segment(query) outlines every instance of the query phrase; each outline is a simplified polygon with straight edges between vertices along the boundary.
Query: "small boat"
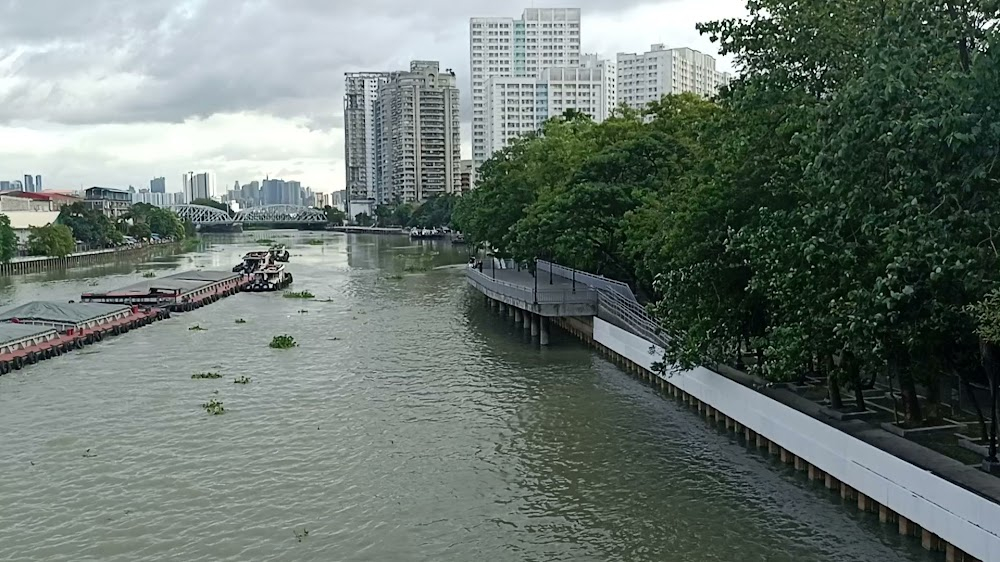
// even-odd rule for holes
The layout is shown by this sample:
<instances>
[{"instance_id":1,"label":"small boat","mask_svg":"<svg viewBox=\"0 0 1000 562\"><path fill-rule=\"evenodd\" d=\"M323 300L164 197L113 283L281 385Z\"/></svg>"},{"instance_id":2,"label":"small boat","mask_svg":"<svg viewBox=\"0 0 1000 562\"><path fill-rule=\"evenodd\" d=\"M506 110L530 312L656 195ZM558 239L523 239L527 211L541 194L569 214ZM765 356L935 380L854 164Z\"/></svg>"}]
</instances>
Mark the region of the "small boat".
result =
<instances>
[{"instance_id":1,"label":"small boat","mask_svg":"<svg viewBox=\"0 0 1000 562\"><path fill-rule=\"evenodd\" d=\"M271 247L268 251L275 262L288 262L290 258L290 254L286 248L283 244L279 244Z\"/></svg>"},{"instance_id":2,"label":"small boat","mask_svg":"<svg viewBox=\"0 0 1000 562\"><path fill-rule=\"evenodd\" d=\"M244 255L242 263L234 267L232 271L236 273L245 273L249 274L273 264L274 262L273 256L267 251L259 251L257 252L250 252Z\"/></svg>"},{"instance_id":3,"label":"small boat","mask_svg":"<svg viewBox=\"0 0 1000 562\"><path fill-rule=\"evenodd\" d=\"M248 291L257 292L275 291L287 288L293 281L292 274L285 271L285 266L280 264L272 264L260 270L253 272L251 280L248 286Z\"/></svg>"},{"instance_id":4,"label":"small boat","mask_svg":"<svg viewBox=\"0 0 1000 562\"><path fill-rule=\"evenodd\" d=\"M429 229L425 228L421 229L415 228L410 231L410 239L439 239L444 237L444 232L438 229Z\"/></svg>"}]
</instances>

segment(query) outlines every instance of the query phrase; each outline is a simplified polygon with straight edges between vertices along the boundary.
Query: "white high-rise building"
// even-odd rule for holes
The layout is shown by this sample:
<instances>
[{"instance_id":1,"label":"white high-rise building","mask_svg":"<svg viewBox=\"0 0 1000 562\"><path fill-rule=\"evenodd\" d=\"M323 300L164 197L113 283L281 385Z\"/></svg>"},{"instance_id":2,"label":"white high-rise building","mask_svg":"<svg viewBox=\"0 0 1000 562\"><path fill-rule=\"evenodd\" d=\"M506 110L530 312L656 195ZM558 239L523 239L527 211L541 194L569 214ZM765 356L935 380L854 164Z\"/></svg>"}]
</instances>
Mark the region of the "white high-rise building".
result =
<instances>
[{"instance_id":1,"label":"white high-rise building","mask_svg":"<svg viewBox=\"0 0 1000 562\"><path fill-rule=\"evenodd\" d=\"M377 203L408 202L420 202L438 195L461 192L460 98L455 75L451 68L441 72L438 61L412 61L409 71L393 72L389 81L380 87L375 116L377 124L376 135L377 177L375 183L375 198Z\"/></svg>"},{"instance_id":2,"label":"white high-rise building","mask_svg":"<svg viewBox=\"0 0 1000 562\"><path fill-rule=\"evenodd\" d=\"M376 153L376 120L375 111L380 87L389 81L391 72L345 72L344 117L346 185L347 199L345 204L347 211L352 217L362 213L371 214L373 203L376 197L377 158ZM352 200L355 202L355 210L350 209Z\"/></svg>"},{"instance_id":3,"label":"white high-rise building","mask_svg":"<svg viewBox=\"0 0 1000 562\"><path fill-rule=\"evenodd\" d=\"M586 54L581 57L581 66L585 68L595 68L601 70L603 94L606 101L605 118L610 117L617 106L617 91L616 84L617 78L616 61L603 58L599 55L595 54Z\"/></svg>"},{"instance_id":4,"label":"white high-rise building","mask_svg":"<svg viewBox=\"0 0 1000 562\"><path fill-rule=\"evenodd\" d=\"M580 63L580 8L528 8L519 19L500 17L475 17L470 20L470 44L471 88L473 108L472 135L472 159L476 169L490 157L487 124L494 114L488 103L487 89L490 78L537 78L543 69L554 67L578 67Z\"/></svg>"},{"instance_id":5,"label":"white high-rise building","mask_svg":"<svg viewBox=\"0 0 1000 562\"><path fill-rule=\"evenodd\" d=\"M707 97L714 96L721 87L729 83L730 75L716 70L716 63L714 57L689 48L666 49L663 44L654 44L648 52L639 54L631 53L617 53L617 89L618 103L624 103L636 109L643 109L649 102L660 100L664 95L688 92Z\"/></svg>"},{"instance_id":6,"label":"white high-rise building","mask_svg":"<svg viewBox=\"0 0 1000 562\"><path fill-rule=\"evenodd\" d=\"M562 114L569 109L575 109L590 116L599 122L607 118L608 102L604 90L604 77L602 68L566 67L545 68L537 78L490 77L486 89L486 105L491 109L486 121L486 151L491 154L507 146L513 138L538 130L546 120Z\"/></svg>"},{"instance_id":7,"label":"white high-rise building","mask_svg":"<svg viewBox=\"0 0 1000 562\"><path fill-rule=\"evenodd\" d=\"M215 193L215 176L214 172L207 172L201 173L187 172L182 175L182 182L183 192L186 203L190 203L196 199L211 199Z\"/></svg>"}]
</instances>

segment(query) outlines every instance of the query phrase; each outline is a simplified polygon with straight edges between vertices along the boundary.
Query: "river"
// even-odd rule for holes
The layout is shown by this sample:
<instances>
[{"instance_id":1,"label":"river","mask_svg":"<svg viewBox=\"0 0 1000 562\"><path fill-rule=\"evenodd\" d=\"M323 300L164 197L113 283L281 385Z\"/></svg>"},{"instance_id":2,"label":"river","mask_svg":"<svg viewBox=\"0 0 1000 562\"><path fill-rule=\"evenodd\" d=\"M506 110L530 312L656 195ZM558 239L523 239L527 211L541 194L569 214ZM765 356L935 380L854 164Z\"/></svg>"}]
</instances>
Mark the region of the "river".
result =
<instances>
[{"instance_id":1,"label":"river","mask_svg":"<svg viewBox=\"0 0 1000 562\"><path fill-rule=\"evenodd\" d=\"M270 231L218 237L200 252L155 261L0 280L0 305L39 299L68 300L87 290L112 288L142 279L137 270L163 273L197 267L230 269L258 238L268 237L290 245L296 290L312 291L316 300L289 299L273 293L242 294L0 378L0 561L563 561L919 561L936 559L871 516L842 505L841 498L703 421L694 413L629 377L573 339L554 332L551 348L540 349L523 340L522 333L491 314L463 282L464 251L440 242L412 244L404 238ZM299 348L271 350L267 343L278 334L293 335ZM200 405L212 398L224 402L225 415L209 416ZM227 375L219 380L191 380L191 374L209 370ZM253 379L247 386L232 383L238 375Z\"/></svg>"}]
</instances>

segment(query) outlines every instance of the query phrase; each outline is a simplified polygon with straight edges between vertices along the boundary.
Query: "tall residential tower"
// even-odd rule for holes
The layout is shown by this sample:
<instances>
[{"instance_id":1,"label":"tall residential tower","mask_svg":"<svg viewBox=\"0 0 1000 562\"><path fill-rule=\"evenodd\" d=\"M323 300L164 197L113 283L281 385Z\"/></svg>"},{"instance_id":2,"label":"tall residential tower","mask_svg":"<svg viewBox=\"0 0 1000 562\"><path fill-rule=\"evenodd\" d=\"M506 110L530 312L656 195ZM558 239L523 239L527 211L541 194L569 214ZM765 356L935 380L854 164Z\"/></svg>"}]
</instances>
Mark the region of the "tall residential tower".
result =
<instances>
[{"instance_id":1,"label":"tall residential tower","mask_svg":"<svg viewBox=\"0 0 1000 562\"><path fill-rule=\"evenodd\" d=\"M346 207L351 219L358 214L363 213L371 214L376 192L375 183L377 172L375 105L379 94L379 88L389 81L390 72L345 72L344 117L346 185L347 196ZM351 202L355 202L355 209L351 209Z\"/></svg>"},{"instance_id":2,"label":"tall residential tower","mask_svg":"<svg viewBox=\"0 0 1000 562\"><path fill-rule=\"evenodd\" d=\"M473 106L472 139L473 164L476 169L491 156L487 121L499 121L501 114L489 107L487 91L489 78L538 78L543 69L554 67L579 67L581 63L580 39L580 10L576 8L528 8L519 19L496 17L475 17L470 20L471 93Z\"/></svg>"},{"instance_id":3,"label":"tall residential tower","mask_svg":"<svg viewBox=\"0 0 1000 562\"><path fill-rule=\"evenodd\" d=\"M705 97L714 96L721 87L729 83L730 75L716 70L715 59L711 56L689 48L666 49L663 44L655 44L645 53L617 53L617 85L618 101L636 109L643 109L650 101L657 101L667 94L693 93Z\"/></svg>"},{"instance_id":4,"label":"tall residential tower","mask_svg":"<svg viewBox=\"0 0 1000 562\"><path fill-rule=\"evenodd\" d=\"M410 71L394 72L388 82L380 88L376 117L379 127L377 132L378 176L376 183L376 198L379 203L399 202L419 202L438 195L461 192L460 163L460 101L455 74L450 68L442 72L437 61L411 61Z\"/></svg>"}]
</instances>

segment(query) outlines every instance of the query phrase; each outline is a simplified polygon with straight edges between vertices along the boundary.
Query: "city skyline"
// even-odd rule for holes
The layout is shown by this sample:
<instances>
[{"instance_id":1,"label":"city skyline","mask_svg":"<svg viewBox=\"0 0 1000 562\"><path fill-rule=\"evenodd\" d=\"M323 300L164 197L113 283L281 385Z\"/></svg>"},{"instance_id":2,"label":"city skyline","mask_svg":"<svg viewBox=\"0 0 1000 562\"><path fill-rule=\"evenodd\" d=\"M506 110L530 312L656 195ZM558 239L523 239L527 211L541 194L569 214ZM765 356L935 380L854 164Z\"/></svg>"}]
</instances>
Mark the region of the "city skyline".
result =
<instances>
[{"instance_id":1,"label":"city skyline","mask_svg":"<svg viewBox=\"0 0 1000 562\"><path fill-rule=\"evenodd\" d=\"M167 177L167 190L178 191L179 174L191 169L215 170L220 187L267 177L293 178L326 194L345 188L343 112L344 72L402 69L413 59L439 60L442 68L454 68L461 94L461 158L471 158L471 116L469 21L471 17L517 17L532 2L501 7L476 0L456 11L423 6L419 15L388 1L375 7L301 7L294 38L279 46L243 41L266 29L281 28L290 16L265 4L248 4L229 35L207 37L216 58L201 59L183 38L197 32L234 5L196 4L185 15L161 4L128 4L111 19L124 21L149 43L121 51L113 25L87 25L100 12L98 0L87 10L73 8L59 17L75 18L88 33L87 47L81 50L59 40L66 26L51 26L51 17L30 3L0 6L0 21L19 22L17 26L0 26L0 47L14 54L0 62L0 74L9 85L0 95L0 170L29 170L44 177L44 189L78 189L94 185L146 187L151 176ZM581 50L612 60L618 52L643 52L653 43L693 48L715 56L717 48L693 29L697 22L744 14L742 0L587 2L548 2L534 6L581 8ZM434 26L413 25L420 17L433 16ZM732 71L732 61L717 57L720 70ZM71 62L54 68L47 65L57 59ZM40 92L51 92L60 99L43 99ZM361 34L346 33L354 28L368 30ZM128 82L128 89L110 86ZM363 23L381 17L378 24Z\"/></svg>"}]
</instances>

